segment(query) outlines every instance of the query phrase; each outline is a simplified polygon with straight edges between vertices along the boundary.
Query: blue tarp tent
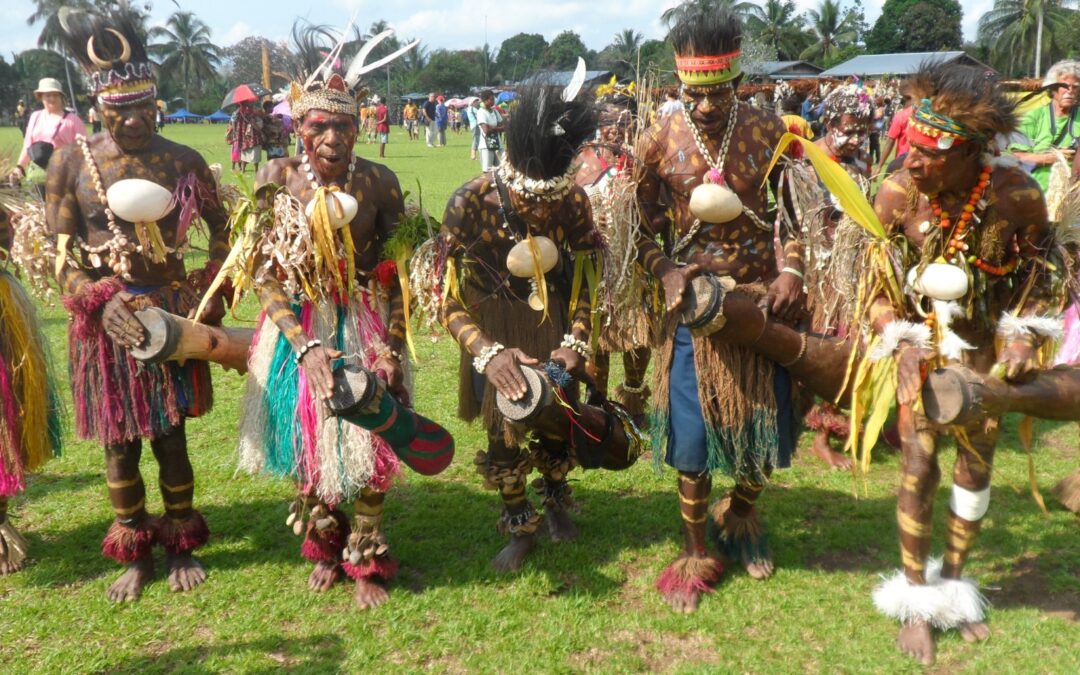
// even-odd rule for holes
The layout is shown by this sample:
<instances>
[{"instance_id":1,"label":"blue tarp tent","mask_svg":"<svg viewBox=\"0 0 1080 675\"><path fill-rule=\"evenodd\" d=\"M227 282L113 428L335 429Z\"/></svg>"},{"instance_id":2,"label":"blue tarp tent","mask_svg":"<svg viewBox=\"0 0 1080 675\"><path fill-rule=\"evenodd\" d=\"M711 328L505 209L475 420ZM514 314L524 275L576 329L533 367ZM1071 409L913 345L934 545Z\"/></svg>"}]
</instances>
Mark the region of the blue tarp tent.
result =
<instances>
[{"instance_id":1,"label":"blue tarp tent","mask_svg":"<svg viewBox=\"0 0 1080 675\"><path fill-rule=\"evenodd\" d=\"M213 123L225 122L229 122L232 117L228 114L221 110L219 110L204 118Z\"/></svg>"},{"instance_id":2,"label":"blue tarp tent","mask_svg":"<svg viewBox=\"0 0 1080 675\"><path fill-rule=\"evenodd\" d=\"M166 120L170 122L195 122L203 120L203 116L192 113L184 107L179 110L166 116Z\"/></svg>"},{"instance_id":3,"label":"blue tarp tent","mask_svg":"<svg viewBox=\"0 0 1080 675\"><path fill-rule=\"evenodd\" d=\"M512 91L504 91L497 94L496 98L496 102L501 103L511 101L517 98L517 93Z\"/></svg>"}]
</instances>

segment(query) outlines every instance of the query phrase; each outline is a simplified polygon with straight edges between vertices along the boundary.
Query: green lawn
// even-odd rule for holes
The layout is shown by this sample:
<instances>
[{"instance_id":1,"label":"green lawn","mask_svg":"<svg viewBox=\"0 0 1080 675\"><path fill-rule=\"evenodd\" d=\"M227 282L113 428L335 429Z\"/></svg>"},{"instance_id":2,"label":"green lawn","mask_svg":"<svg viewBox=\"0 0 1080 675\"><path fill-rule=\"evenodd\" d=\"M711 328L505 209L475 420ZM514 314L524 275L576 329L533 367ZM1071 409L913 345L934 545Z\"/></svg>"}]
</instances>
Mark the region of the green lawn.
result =
<instances>
[{"instance_id":1,"label":"green lawn","mask_svg":"<svg viewBox=\"0 0 1080 675\"><path fill-rule=\"evenodd\" d=\"M33 565L0 582L0 671L18 673L89 671L181 672L360 671L580 671L777 672L905 672L919 669L893 648L896 625L874 612L869 595L879 576L899 563L894 511L898 458L882 451L855 499L851 475L830 472L804 452L791 470L778 473L762 501L779 570L768 582L757 582L731 571L695 616L673 615L660 600L651 583L679 549L679 518L672 471L658 476L647 457L626 472L573 474L581 537L575 544L542 543L519 576L499 577L487 565L504 541L493 528L500 509L496 494L482 491L471 464L483 435L455 420L456 351L445 337L418 340L417 409L451 428L459 453L449 471L433 479L408 474L387 497L386 531L403 568L389 603L365 614L355 611L349 583L317 596L305 588L310 565L299 557L299 540L284 525L292 488L282 480L236 473L236 425L242 381L235 373L215 372L217 404L212 413L187 425L198 485L196 504L205 514L214 534L200 555L209 572L209 582L189 594L170 594L161 572L139 603L112 607L103 595L120 568L100 555L100 542L110 521L100 447L66 437L65 454L32 478L27 494L15 499L11 514L32 545ZM992 601L990 642L969 646L953 633L941 639L937 671L1077 673L1080 600L1080 521L1051 502L1049 518L1041 515L1028 491L1027 463L1010 422L998 453L991 510L968 568ZM420 178L426 206L438 216L451 191L479 170L468 158L468 135L450 135L448 148L429 149L395 129L386 162L413 193ZM1070 425L1041 424L1036 460L1037 478L1043 492L1078 465L1078 432ZM165 135L198 148L212 162L229 163L223 127L169 126ZM54 307L44 310L47 335L57 355L65 354L65 314ZM147 450L144 464L151 508L160 513L154 463ZM948 479L937 499L935 552L941 550ZM0 151L17 142L17 131L1 129ZM358 145L359 154L377 156L377 146ZM954 453L943 452L946 476Z\"/></svg>"}]
</instances>

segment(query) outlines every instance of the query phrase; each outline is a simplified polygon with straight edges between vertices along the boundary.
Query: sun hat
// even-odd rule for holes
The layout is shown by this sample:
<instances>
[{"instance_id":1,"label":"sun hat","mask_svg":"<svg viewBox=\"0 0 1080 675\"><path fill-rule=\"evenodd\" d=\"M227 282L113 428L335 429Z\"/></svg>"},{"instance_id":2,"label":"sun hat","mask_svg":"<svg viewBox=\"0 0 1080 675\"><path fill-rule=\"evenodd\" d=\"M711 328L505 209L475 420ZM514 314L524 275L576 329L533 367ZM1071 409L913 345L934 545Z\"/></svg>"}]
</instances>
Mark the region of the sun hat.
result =
<instances>
[{"instance_id":1,"label":"sun hat","mask_svg":"<svg viewBox=\"0 0 1080 675\"><path fill-rule=\"evenodd\" d=\"M40 100L44 93L55 92L63 95L64 93L60 83L56 78L41 78L37 88L34 92L35 96Z\"/></svg>"}]
</instances>

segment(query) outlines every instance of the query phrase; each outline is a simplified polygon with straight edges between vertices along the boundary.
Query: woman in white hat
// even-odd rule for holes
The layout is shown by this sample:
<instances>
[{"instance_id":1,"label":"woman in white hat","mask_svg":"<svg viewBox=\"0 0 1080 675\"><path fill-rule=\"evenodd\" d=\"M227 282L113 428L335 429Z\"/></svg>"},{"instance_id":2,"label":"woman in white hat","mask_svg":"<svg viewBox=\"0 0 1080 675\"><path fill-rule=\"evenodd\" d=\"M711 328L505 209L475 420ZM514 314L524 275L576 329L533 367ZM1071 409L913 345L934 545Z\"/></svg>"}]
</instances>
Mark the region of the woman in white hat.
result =
<instances>
[{"instance_id":1,"label":"woman in white hat","mask_svg":"<svg viewBox=\"0 0 1080 675\"><path fill-rule=\"evenodd\" d=\"M34 94L42 102L45 108L36 111L30 116L24 137L23 147L16 166L8 178L13 182L27 178L36 183L44 183L44 170L54 150L74 141L77 135L86 135L86 128L77 114L67 111L64 106L65 98L59 81L54 78L42 78Z\"/></svg>"}]
</instances>

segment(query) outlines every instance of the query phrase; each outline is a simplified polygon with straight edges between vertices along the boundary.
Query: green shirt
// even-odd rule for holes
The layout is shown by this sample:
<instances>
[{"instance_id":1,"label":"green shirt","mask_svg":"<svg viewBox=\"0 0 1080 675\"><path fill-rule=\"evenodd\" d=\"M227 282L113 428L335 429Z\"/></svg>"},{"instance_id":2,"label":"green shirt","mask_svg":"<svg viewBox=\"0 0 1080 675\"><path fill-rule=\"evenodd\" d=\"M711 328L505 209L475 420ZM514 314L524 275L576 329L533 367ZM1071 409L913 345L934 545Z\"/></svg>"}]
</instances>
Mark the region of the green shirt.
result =
<instances>
[{"instance_id":1,"label":"green shirt","mask_svg":"<svg viewBox=\"0 0 1080 675\"><path fill-rule=\"evenodd\" d=\"M1067 148L1073 146L1080 137L1080 108L1074 108L1070 117L1059 117L1052 120L1052 103L1031 111L1021 119L1018 130L1032 140L1031 145L1013 144L1008 149L1036 153L1046 151L1052 146L1059 148ZM1052 165L1041 165L1032 170L1032 175L1045 191L1047 189ZM1066 128L1071 124L1071 129Z\"/></svg>"}]
</instances>

